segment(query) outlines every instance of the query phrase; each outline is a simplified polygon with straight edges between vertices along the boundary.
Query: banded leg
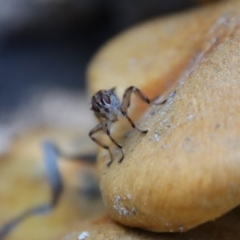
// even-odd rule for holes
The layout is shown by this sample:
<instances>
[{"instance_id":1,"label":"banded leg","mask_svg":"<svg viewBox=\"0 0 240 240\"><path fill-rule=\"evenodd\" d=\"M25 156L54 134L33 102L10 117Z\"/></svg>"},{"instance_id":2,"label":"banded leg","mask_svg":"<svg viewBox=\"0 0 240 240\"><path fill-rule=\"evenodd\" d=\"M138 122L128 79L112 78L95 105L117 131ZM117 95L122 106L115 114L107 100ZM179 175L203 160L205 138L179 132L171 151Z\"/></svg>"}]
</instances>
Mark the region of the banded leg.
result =
<instances>
[{"instance_id":1,"label":"banded leg","mask_svg":"<svg viewBox=\"0 0 240 240\"><path fill-rule=\"evenodd\" d=\"M139 97L145 102L149 104L150 104L150 100L149 99L142 91L137 88L133 86L127 88L123 96L123 100L120 108L121 112L128 120L133 128L134 128L141 133L145 134L149 131L147 130L142 130L137 127L134 123L133 121L128 115L127 109L130 105L131 94L133 93L133 92L137 94L138 98Z\"/></svg>"},{"instance_id":2,"label":"banded leg","mask_svg":"<svg viewBox=\"0 0 240 240\"><path fill-rule=\"evenodd\" d=\"M108 166L110 166L113 161L113 156L111 151L109 147L103 144L98 140L92 136L92 135L101 130L105 132L113 143L122 151L122 156L120 160L118 161L120 162L122 161L124 157L124 153L122 149L122 146L119 144L112 138L108 129L108 127L107 123L100 123L89 132L89 136L96 144L105 149L108 150L108 151L110 155L110 160L107 165Z\"/></svg>"},{"instance_id":3,"label":"banded leg","mask_svg":"<svg viewBox=\"0 0 240 240\"><path fill-rule=\"evenodd\" d=\"M105 122L103 124L103 129L108 136L115 145L121 150L122 156L118 162L120 162L118 163L122 162L125 156L124 151L123 153L122 145L121 145L115 140L114 140L110 134L109 127L108 128L108 124L109 123Z\"/></svg>"},{"instance_id":4,"label":"banded leg","mask_svg":"<svg viewBox=\"0 0 240 240\"><path fill-rule=\"evenodd\" d=\"M148 97L139 89L133 86L130 86L130 87L126 89L124 94L123 96L123 100L121 106L123 106L127 108L130 106L130 100L132 92L133 92L145 102L149 104L150 104L150 101Z\"/></svg>"}]
</instances>

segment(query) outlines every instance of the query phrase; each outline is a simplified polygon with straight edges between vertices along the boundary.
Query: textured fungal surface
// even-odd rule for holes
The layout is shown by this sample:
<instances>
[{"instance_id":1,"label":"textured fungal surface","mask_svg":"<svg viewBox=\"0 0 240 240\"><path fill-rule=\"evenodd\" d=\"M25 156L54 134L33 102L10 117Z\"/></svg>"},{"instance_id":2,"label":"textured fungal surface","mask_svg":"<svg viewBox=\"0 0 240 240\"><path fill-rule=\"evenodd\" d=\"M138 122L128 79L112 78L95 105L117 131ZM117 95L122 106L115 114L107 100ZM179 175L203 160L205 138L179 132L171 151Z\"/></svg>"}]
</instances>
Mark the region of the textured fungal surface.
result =
<instances>
[{"instance_id":1,"label":"textured fungal surface","mask_svg":"<svg viewBox=\"0 0 240 240\"><path fill-rule=\"evenodd\" d=\"M231 2L193 11L163 19L158 19L130 30L109 43L101 50L93 61L89 71L89 80L90 90L94 92L96 87L101 88L105 85L117 86L122 91L126 86L136 85L152 99L163 93L167 93L168 99L164 105L152 105L150 109L142 108L137 100L132 111L133 116L138 116L145 110L144 115L137 123L140 128L148 128L150 132L145 136L121 124L113 131L122 143L125 154L125 160L120 164L115 160L111 167L107 167L108 156L104 150L99 151L98 166L102 194L104 202L111 217L115 220L127 226L136 227L157 232L183 232L206 222L214 220L238 205L240 201L240 176L239 172L240 164L240 83L239 76L240 50L240 6L238 2ZM143 41L135 41L143 35ZM135 60L130 61L135 55Z\"/></svg>"}]
</instances>

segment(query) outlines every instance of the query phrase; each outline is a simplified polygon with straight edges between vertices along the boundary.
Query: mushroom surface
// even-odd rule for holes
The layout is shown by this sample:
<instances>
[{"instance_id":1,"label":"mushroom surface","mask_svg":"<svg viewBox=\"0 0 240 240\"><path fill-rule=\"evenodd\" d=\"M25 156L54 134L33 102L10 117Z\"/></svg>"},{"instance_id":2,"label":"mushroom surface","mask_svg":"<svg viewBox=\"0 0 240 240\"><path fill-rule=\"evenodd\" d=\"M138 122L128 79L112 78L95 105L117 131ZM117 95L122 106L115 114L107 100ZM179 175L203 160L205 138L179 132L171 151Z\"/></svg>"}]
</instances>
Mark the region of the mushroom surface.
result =
<instances>
[{"instance_id":1,"label":"mushroom surface","mask_svg":"<svg viewBox=\"0 0 240 240\"><path fill-rule=\"evenodd\" d=\"M112 218L123 225L145 229L156 232L182 232L217 218L239 205L240 199L240 81L239 73L240 55L240 2L232 1L190 11L161 19L156 19L133 28L112 40L103 47L92 61L88 72L90 93L94 93L100 89L106 89L116 86L121 94L127 86L133 85L138 87L152 99L162 94L165 96L172 92L164 105L152 105L149 109L136 98L129 115L136 119L145 111L144 115L136 124L142 129L149 128L148 135L143 135L128 126L127 120L120 123L113 132L113 136L122 144L125 152L125 158L122 163L118 163L118 155L116 150L114 162L110 167L105 166L110 158L106 150L100 148L98 160L98 169L103 200L109 213Z\"/></svg>"}]
</instances>

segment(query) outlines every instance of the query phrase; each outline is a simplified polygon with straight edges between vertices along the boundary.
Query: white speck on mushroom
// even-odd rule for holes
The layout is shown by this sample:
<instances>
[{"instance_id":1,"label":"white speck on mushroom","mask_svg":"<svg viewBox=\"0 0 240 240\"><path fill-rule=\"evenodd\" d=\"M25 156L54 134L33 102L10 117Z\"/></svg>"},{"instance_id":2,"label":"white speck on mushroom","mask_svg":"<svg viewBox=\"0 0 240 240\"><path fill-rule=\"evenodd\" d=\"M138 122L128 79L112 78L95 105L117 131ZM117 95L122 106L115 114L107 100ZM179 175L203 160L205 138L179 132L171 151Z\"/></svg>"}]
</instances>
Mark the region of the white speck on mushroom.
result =
<instances>
[{"instance_id":1,"label":"white speck on mushroom","mask_svg":"<svg viewBox=\"0 0 240 240\"><path fill-rule=\"evenodd\" d=\"M115 202L118 203L120 201L121 197L119 195L115 197Z\"/></svg>"},{"instance_id":2,"label":"white speck on mushroom","mask_svg":"<svg viewBox=\"0 0 240 240\"><path fill-rule=\"evenodd\" d=\"M129 214L128 210L124 207L122 207L118 210L120 210L120 214L125 216L129 215Z\"/></svg>"},{"instance_id":3,"label":"white speck on mushroom","mask_svg":"<svg viewBox=\"0 0 240 240\"><path fill-rule=\"evenodd\" d=\"M194 118L195 116L193 114L189 114L186 118L186 120L190 120Z\"/></svg>"},{"instance_id":4,"label":"white speck on mushroom","mask_svg":"<svg viewBox=\"0 0 240 240\"><path fill-rule=\"evenodd\" d=\"M124 207L120 201L121 201L121 197L120 196L116 196L115 199L113 208L121 215L124 215L125 216L129 214L128 210Z\"/></svg>"},{"instance_id":5,"label":"white speck on mushroom","mask_svg":"<svg viewBox=\"0 0 240 240\"><path fill-rule=\"evenodd\" d=\"M135 207L132 207L131 212L135 215L136 215L136 211Z\"/></svg>"},{"instance_id":6,"label":"white speck on mushroom","mask_svg":"<svg viewBox=\"0 0 240 240\"><path fill-rule=\"evenodd\" d=\"M124 215L125 216L133 214L136 215L136 210L133 206L131 209L132 210L128 210L125 206L124 208L122 201L121 203L121 198L118 194L118 196L116 196L114 200L114 204L113 206L114 210L116 210L120 215ZM128 193L126 198L122 198L125 199L131 199L131 195L129 194Z\"/></svg>"},{"instance_id":7,"label":"white speck on mushroom","mask_svg":"<svg viewBox=\"0 0 240 240\"><path fill-rule=\"evenodd\" d=\"M131 193L130 195L128 192L127 197L129 200L132 199Z\"/></svg>"},{"instance_id":8,"label":"white speck on mushroom","mask_svg":"<svg viewBox=\"0 0 240 240\"><path fill-rule=\"evenodd\" d=\"M159 135L156 133L155 133L153 138L154 138L155 141L159 142L160 138L159 140Z\"/></svg>"},{"instance_id":9,"label":"white speck on mushroom","mask_svg":"<svg viewBox=\"0 0 240 240\"><path fill-rule=\"evenodd\" d=\"M83 231L78 237L78 240L85 240L88 236L89 238L89 233L87 231Z\"/></svg>"},{"instance_id":10,"label":"white speck on mushroom","mask_svg":"<svg viewBox=\"0 0 240 240\"><path fill-rule=\"evenodd\" d=\"M184 227L182 226L180 226L179 229L180 232L184 232Z\"/></svg>"}]
</instances>

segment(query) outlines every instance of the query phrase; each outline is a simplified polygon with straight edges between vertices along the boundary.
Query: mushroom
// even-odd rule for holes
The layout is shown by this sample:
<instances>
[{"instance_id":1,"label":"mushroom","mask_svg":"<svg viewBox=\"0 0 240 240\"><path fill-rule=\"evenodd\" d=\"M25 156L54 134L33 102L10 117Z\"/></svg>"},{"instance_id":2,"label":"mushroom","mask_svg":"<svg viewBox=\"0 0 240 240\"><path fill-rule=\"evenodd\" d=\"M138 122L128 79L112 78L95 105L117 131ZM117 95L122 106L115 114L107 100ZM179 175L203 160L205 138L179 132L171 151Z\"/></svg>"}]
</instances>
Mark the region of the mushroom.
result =
<instances>
[{"instance_id":1,"label":"mushroom","mask_svg":"<svg viewBox=\"0 0 240 240\"><path fill-rule=\"evenodd\" d=\"M110 159L105 149L99 149L98 160L98 171L103 200L111 218L116 221L126 226L135 227L156 232L183 232L209 221L215 220L238 205L240 201L240 80L239 72L240 54L239 46L240 32L240 2L233 1L214 5L163 18L151 20L129 30L107 43L97 54L91 63L88 71L89 87L91 95L101 89L106 89L116 86L120 96L126 88L132 85L136 86L140 89L151 99L161 96L167 97L167 102L163 105L153 105L149 108L135 98L130 116L140 120L136 123L140 128L149 128L148 135L142 135L130 128L128 122L123 120L113 131L113 135L122 143L126 158L119 164L117 160L118 156L116 151L115 160L109 168L106 164Z\"/></svg>"}]
</instances>

